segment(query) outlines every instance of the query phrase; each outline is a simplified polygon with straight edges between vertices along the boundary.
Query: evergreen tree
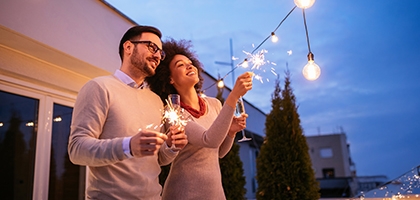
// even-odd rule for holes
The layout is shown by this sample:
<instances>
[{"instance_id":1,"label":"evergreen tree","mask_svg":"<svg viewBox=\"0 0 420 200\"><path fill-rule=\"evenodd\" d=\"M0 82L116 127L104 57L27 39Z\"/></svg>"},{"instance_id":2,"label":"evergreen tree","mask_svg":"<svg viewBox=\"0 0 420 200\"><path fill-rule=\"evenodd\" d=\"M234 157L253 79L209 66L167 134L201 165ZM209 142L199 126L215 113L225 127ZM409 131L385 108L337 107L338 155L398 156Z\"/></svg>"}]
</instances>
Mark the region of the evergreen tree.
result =
<instances>
[{"instance_id":1,"label":"evergreen tree","mask_svg":"<svg viewBox=\"0 0 420 200\"><path fill-rule=\"evenodd\" d=\"M240 159L239 152L239 145L234 142L232 147L228 154L223 158L219 160L220 167L222 176L222 183L225 194L227 200L235 200L244 199L246 192L245 186L246 182L244 175L243 164ZM223 93L223 88L218 88L218 92L216 98L220 100L224 104L224 99L222 95Z\"/></svg>"},{"instance_id":2,"label":"evergreen tree","mask_svg":"<svg viewBox=\"0 0 420 200\"><path fill-rule=\"evenodd\" d=\"M308 150L309 150L301 125L293 91L290 85L290 72L286 71L285 83L283 91L280 87L280 82L277 78L275 89L272 98L272 110L267 116L265 125L266 135L257 160L257 178L258 184L257 199L294 200L315 200L320 198L318 182L316 181Z\"/></svg>"}]
</instances>

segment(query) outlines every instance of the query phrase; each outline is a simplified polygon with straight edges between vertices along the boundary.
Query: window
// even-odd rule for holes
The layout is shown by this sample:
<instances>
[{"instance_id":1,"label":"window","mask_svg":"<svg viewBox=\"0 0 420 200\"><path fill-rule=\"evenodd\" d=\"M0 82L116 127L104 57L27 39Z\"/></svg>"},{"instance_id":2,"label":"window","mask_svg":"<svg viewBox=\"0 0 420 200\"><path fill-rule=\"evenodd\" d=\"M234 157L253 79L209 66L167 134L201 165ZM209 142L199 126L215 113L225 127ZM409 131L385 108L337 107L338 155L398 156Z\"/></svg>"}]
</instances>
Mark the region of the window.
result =
<instances>
[{"instance_id":1,"label":"window","mask_svg":"<svg viewBox=\"0 0 420 200\"><path fill-rule=\"evenodd\" d=\"M0 97L1 101L0 106L0 159L2 164L0 166L0 193L3 199L32 199L35 156L36 140L37 136L38 118L39 100L2 91L0 91Z\"/></svg>"},{"instance_id":2,"label":"window","mask_svg":"<svg viewBox=\"0 0 420 200\"><path fill-rule=\"evenodd\" d=\"M321 148L320 151L320 157L323 158L329 158L333 157L333 152L331 148Z\"/></svg>"},{"instance_id":3,"label":"window","mask_svg":"<svg viewBox=\"0 0 420 200\"><path fill-rule=\"evenodd\" d=\"M322 169L324 179L325 178L334 178L335 176L334 168L324 168L325 169Z\"/></svg>"},{"instance_id":4,"label":"window","mask_svg":"<svg viewBox=\"0 0 420 200\"><path fill-rule=\"evenodd\" d=\"M71 163L67 151L67 147L70 130L72 111L73 109L64 105L54 104L53 109L52 137L51 144L51 149L49 177L49 193L48 199L53 199L62 200L67 199L71 200L76 199L83 199L85 184L85 167L77 166ZM84 190L79 191L80 187Z\"/></svg>"},{"instance_id":5,"label":"window","mask_svg":"<svg viewBox=\"0 0 420 200\"><path fill-rule=\"evenodd\" d=\"M25 200L36 199L85 199L85 196L86 168L81 166L73 165L68 158L67 146L70 129L71 117L74 98L71 96L59 96L49 91L47 92L26 87L24 88L9 82L0 81L0 158L1 162L0 169L0 193L1 199L21 199Z\"/></svg>"}]
</instances>

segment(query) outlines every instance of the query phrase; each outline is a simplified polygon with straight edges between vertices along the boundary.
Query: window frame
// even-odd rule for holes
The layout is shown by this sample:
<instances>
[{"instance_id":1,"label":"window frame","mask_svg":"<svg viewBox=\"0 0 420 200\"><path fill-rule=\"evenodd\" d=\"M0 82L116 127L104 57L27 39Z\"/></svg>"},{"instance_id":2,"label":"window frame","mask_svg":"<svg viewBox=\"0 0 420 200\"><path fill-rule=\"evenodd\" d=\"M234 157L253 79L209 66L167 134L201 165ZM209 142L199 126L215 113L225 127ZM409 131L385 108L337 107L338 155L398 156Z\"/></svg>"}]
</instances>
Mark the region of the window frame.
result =
<instances>
[{"instance_id":1,"label":"window frame","mask_svg":"<svg viewBox=\"0 0 420 200\"><path fill-rule=\"evenodd\" d=\"M35 160L34 166L33 189L32 199L48 199L49 180L50 168L51 145L52 137L53 109L54 103L59 104L73 108L77 95L64 92L25 81L6 76L0 74L0 90L14 94L32 98L39 100L38 119L38 127L36 137ZM88 172L88 168L86 168L86 175ZM87 178L85 181L85 185L87 185Z\"/></svg>"}]
</instances>

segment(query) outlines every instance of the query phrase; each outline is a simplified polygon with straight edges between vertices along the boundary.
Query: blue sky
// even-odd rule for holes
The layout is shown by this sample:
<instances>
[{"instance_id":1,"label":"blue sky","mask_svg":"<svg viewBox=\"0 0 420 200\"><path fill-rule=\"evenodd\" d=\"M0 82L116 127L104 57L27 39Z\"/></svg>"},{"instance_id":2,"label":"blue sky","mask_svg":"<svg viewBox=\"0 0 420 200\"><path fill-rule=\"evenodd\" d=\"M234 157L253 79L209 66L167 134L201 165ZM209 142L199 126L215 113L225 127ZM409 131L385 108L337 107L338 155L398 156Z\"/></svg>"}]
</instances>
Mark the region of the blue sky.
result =
<instances>
[{"instance_id":1,"label":"blue sky","mask_svg":"<svg viewBox=\"0 0 420 200\"><path fill-rule=\"evenodd\" d=\"M291 79L299 110L302 125L305 135L338 133L342 128L346 134L350 147L351 154L359 176L386 175L390 179L394 179L420 164L420 157L417 153L417 144L420 139L420 82L418 78L420 74L420 0L398 0L376 1L354 0L318 0L312 7L306 10L306 15L311 49L315 57L315 61L321 68L321 77L315 81L307 81L300 72L307 61L306 56L308 52L301 8L296 9L283 23L275 33L281 38L278 43L265 42L260 49L266 49L265 58L277 65L266 65L267 69L273 66L282 79L287 64L292 74ZM216 61L230 62L229 39L233 42L233 55L238 58L235 65L247 57L243 51L250 52L267 37L294 6L293 0L266 0L262 1L238 0L189 1L185 0L169 1L158 0L148 1L126 0L106 0L112 5L139 24L157 26L163 33L163 39L168 37L191 40L198 55L206 71L215 77L226 75L230 70L230 66L215 64ZM267 113L271 110L271 96L274 89L275 76L261 71L261 75L271 81L262 83L255 81L253 90L245 95L245 99ZM229 88L232 82L230 74L224 81ZM234 71L236 76L245 71L240 68ZM293 54L288 55L287 50L292 50Z\"/></svg>"}]
</instances>

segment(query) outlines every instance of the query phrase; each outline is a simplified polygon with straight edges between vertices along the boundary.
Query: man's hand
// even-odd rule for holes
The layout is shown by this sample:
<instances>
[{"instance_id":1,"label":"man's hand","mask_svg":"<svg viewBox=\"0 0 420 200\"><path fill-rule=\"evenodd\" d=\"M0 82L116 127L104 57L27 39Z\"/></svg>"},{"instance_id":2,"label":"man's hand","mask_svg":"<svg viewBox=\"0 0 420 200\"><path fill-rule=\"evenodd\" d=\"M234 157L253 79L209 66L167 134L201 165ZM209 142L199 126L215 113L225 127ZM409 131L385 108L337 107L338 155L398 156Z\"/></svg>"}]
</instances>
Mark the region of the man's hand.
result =
<instances>
[{"instance_id":1,"label":"man's hand","mask_svg":"<svg viewBox=\"0 0 420 200\"><path fill-rule=\"evenodd\" d=\"M130 141L130 148L131 154L135 157L151 156L156 155L161 146L168 137L166 135L156 131L148 130L140 130L137 134L132 137Z\"/></svg>"}]
</instances>

